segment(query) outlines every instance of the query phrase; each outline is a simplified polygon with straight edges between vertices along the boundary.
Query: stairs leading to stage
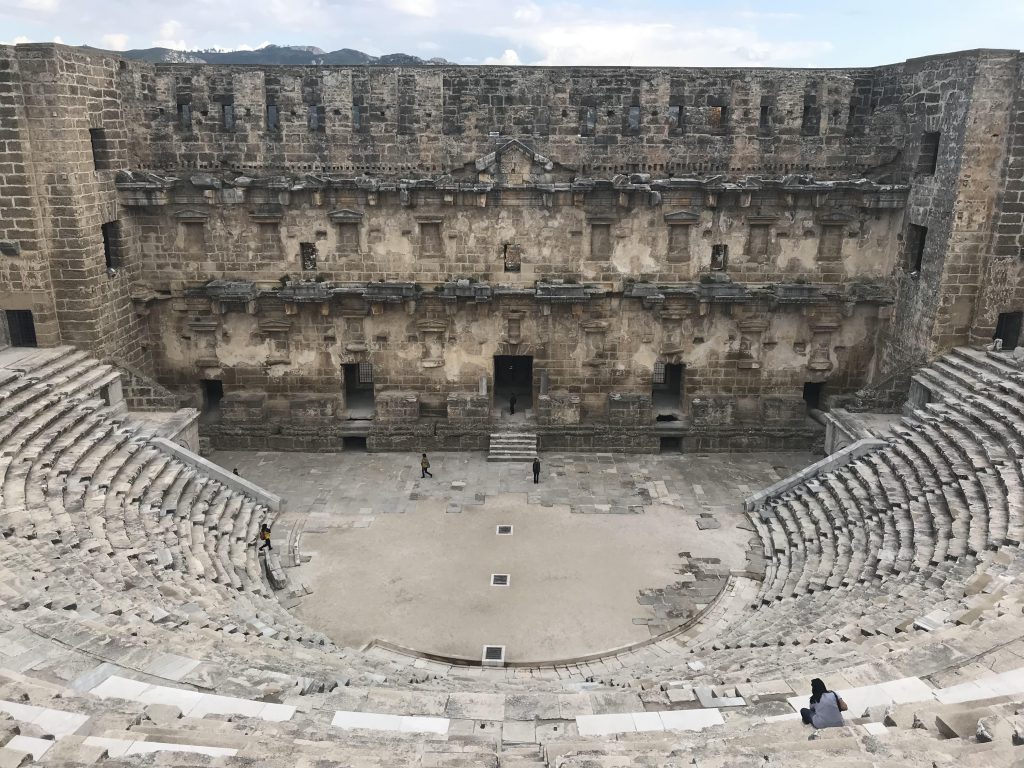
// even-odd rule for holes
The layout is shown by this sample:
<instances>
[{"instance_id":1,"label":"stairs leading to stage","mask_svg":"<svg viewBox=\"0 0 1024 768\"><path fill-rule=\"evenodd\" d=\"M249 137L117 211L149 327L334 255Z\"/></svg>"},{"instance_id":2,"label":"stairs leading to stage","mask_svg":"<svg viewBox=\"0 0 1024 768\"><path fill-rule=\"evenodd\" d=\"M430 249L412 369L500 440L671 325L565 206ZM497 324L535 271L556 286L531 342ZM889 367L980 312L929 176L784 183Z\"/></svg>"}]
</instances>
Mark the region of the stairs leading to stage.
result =
<instances>
[{"instance_id":1,"label":"stairs leading to stage","mask_svg":"<svg viewBox=\"0 0 1024 768\"><path fill-rule=\"evenodd\" d=\"M488 461L531 461L537 456L537 434L528 432L502 432L490 434Z\"/></svg>"}]
</instances>

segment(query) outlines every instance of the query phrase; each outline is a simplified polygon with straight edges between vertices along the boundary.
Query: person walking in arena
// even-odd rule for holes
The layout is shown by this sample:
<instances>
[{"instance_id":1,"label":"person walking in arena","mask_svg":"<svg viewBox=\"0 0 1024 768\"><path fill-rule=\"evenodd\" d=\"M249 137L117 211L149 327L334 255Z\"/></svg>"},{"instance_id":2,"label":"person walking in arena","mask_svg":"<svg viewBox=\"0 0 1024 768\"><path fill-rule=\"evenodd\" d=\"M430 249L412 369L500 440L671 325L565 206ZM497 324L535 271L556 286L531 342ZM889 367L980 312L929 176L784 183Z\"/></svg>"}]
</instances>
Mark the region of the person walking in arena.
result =
<instances>
[{"instance_id":1,"label":"person walking in arena","mask_svg":"<svg viewBox=\"0 0 1024 768\"><path fill-rule=\"evenodd\" d=\"M421 468L421 478L424 478L428 476L432 478L433 476L429 469L430 465L431 466L426 453L423 453L420 464Z\"/></svg>"},{"instance_id":2,"label":"person walking in arena","mask_svg":"<svg viewBox=\"0 0 1024 768\"><path fill-rule=\"evenodd\" d=\"M257 538L264 543L258 548L260 552L264 549L272 551L271 536L271 530L270 526L262 522L259 533Z\"/></svg>"}]
</instances>

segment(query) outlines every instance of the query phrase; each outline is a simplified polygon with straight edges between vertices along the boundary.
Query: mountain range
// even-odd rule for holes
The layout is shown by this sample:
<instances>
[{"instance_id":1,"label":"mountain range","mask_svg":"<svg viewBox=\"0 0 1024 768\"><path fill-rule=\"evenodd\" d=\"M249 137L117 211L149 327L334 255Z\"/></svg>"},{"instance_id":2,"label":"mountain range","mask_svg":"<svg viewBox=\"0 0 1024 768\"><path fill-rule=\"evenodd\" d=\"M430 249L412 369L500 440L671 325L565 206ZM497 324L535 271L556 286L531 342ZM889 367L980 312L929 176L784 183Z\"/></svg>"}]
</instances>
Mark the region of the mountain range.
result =
<instances>
[{"instance_id":1,"label":"mountain range","mask_svg":"<svg viewBox=\"0 0 1024 768\"><path fill-rule=\"evenodd\" d=\"M444 58L433 58L426 60L416 56L402 53L373 56L354 49L344 49L328 52L314 46L289 46L267 45L259 49L230 51L210 50L185 51L158 47L110 52L125 58L158 63L179 63L239 65L373 65L404 66L449 64Z\"/></svg>"}]
</instances>

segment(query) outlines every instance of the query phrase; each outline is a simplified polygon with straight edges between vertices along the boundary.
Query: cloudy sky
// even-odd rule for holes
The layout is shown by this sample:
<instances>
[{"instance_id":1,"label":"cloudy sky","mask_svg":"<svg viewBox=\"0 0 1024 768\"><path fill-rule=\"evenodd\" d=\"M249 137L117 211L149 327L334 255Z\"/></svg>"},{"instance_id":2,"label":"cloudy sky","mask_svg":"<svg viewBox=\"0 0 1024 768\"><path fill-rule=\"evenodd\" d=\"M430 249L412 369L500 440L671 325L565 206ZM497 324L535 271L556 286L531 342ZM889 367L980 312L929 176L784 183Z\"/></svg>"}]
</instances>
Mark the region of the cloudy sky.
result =
<instances>
[{"instance_id":1,"label":"cloudy sky","mask_svg":"<svg viewBox=\"0 0 1024 768\"><path fill-rule=\"evenodd\" d=\"M733 0L588 0L582 3L547 0L173 0L0 0L0 42L54 41L120 50L156 46L186 49L259 47L267 43L317 46L327 51L350 47L375 55L399 51L424 57L441 56L455 62L567 65L844 66L887 63L925 54L980 47L1024 48L1024 0L888 0L818 0L803 2L744 2Z\"/></svg>"}]
</instances>

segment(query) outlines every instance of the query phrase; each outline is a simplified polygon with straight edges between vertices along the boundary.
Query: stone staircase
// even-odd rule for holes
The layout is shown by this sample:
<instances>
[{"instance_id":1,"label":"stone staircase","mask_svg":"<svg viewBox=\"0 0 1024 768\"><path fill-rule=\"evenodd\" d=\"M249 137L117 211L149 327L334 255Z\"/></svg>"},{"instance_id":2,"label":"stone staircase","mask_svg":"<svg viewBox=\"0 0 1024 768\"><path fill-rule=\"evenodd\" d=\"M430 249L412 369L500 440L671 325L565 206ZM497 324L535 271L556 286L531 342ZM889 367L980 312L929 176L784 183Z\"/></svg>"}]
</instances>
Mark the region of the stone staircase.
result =
<instances>
[{"instance_id":1,"label":"stone staircase","mask_svg":"<svg viewBox=\"0 0 1024 768\"><path fill-rule=\"evenodd\" d=\"M488 462L502 461L531 461L537 456L537 434L530 432L502 432L490 434Z\"/></svg>"}]
</instances>

